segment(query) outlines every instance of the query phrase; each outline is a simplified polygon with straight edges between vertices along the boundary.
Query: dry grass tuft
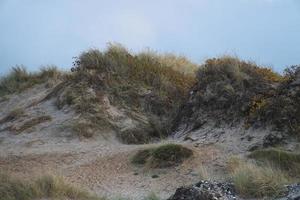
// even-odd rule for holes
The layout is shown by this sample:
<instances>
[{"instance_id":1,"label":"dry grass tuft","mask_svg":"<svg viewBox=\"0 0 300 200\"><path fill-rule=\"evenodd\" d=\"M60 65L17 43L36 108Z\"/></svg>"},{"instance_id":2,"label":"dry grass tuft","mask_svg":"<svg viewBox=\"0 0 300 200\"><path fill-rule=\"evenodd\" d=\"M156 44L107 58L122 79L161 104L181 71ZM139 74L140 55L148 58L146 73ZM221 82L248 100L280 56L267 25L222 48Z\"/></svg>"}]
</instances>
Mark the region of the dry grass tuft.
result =
<instances>
[{"instance_id":1,"label":"dry grass tuft","mask_svg":"<svg viewBox=\"0 0 300 200\"><path fill-rule=\"evenodd\" d=\"M51 116L45 115L46 116L42 116L34 118L33 118L27 121L22 125L19 128L18 126L15 130L11 130L14 131L17 133L20 133L37 125L45 122L50 121L52 120Z\"/></svg>"},{"instance_id":2,"label":"dry grass tuft","mask_svg":"<svg viewBox=\"0 0 300 200\"><path fill-rule=\"evenodd\" d=\"M286 190L284 185L291 182L291 178L283 171L269 164L262 166L257 165L257 164L244 161L237 159L233 159L229 162L229 166L230 176L231 176L236 189L239 194L244 197L251 198L277 197L281 195Z\"/></svg>"},{"instance_id":3,"label":"dry grass tuft","mask_svg":"<svg viewBox=\"0 0 300 200\"><path fill-rule=\"evenodd\" d=\"M298 153L290 152L278 149L273 148L271 149L267 149L257 150L253 152L249 155L249 157L255 159L260 162L264 163L269 162L283 170L286 170L290 172L294 176L298 176L296 175L300 173L300 154Z\"/></svg>"},{"instance_id":4,"label":"dry grass tuft","mask_svg":"<svg viewBox=\"0 0 300 200\"><path fill-rule=\"evenodd\" d=\"M81 189L75 187L65 182L62 177L51 176L49 175L40 177L35 180L27 181L6 175L0 173L0 200L28 200L48 198L61 199L87 200L101 200L98 198Z\"/></svg>"},{"instance_id":5,"label":"dry grass tuft","mask_svg":"<svg viewBox=\"0 0 300 200\"><path fill-rule=\"evenodd\" d=\"M2 96L18 92L22 92L22 91L35 85L38 84L44 83L50 79L57 79L61 77L62 76L62 72L61 72L54 66L43 67L40 71L36 73L32 73L28 72L24 66L17 66L12 68L11 73L6 76L1 78L0 81L0 96Z\"/></svg>"}]
</instances>

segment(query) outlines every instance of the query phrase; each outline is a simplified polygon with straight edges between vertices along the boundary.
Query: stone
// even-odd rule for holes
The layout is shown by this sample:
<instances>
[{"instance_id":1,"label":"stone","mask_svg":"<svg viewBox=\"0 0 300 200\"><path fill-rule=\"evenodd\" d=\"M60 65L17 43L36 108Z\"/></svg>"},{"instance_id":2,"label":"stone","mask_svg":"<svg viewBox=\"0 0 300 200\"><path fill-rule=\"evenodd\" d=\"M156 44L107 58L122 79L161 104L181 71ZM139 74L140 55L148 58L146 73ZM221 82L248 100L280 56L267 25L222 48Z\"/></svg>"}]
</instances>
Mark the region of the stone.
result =
<instances>
[{"instance_id":1,"label":"stone","mask_svg":"<svg viewBox=\"0 0 300 200\"><path fill-rule=\"evenodd\" d=\"M172 196L167 200L232 200L237 199L235 195L235 191L233 185L230 183L211 182L209 181L201 181L191 186L178 188L173 196Z\"/></svg>"}]
</instances>

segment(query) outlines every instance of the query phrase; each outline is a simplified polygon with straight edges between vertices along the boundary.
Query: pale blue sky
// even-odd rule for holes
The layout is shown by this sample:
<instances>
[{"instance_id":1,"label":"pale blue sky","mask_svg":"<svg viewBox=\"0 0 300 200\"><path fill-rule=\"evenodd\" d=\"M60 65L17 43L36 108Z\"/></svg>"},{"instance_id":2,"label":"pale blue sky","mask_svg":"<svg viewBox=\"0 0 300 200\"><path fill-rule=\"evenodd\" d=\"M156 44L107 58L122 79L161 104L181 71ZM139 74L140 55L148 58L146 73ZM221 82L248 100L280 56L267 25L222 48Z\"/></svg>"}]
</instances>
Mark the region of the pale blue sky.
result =
<instances>
[{"instance_id":1,"label":"pale blue sky","mask_svg":"<svg viewBox=\"0 0 300 200\"><path fill-rule=\"evenodd\" d=\"M42 65L53 64L60 67L69 68L72 64L72 57L89 48L104 48L107 42L117 42L121 43L133 51L137 51L148 47L159 52L172 52L186 56L196 62L200 63L207 58L227 54L234 54L244 59L256 61L257 63L272 66L275 70L280 71L286 66L294 64L300 64L300 0L146 0L34 0L0 0L0 75L6 73L11 66L22 64L33 70L37 69Z\"/></svg>"}]
</instances>

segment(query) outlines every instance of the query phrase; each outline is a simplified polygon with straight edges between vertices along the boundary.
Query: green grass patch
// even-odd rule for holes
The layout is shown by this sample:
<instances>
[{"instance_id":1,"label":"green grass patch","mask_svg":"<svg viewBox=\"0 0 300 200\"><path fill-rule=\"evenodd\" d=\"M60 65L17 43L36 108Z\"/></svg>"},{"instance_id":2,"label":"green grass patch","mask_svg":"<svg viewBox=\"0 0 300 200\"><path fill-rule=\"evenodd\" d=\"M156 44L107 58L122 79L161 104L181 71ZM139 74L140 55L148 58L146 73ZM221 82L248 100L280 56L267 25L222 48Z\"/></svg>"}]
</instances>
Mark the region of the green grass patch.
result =
<instances>
[{"instance_id":1,"label":"green grass patch","mask_svg":"<svg viewBox=\"0 0 300 200\"><path fill-rule=\"evenodd\" d=\"M132 160L131 160L133 164L149 166L151 168L164 168L169 167L176 166L180 164L186 159L193 155L193 154L192 150L177 144L167 144L154 148L152 148L138 151L132 158Z\"/></svg>"},{"instance_id":2,"label":"green grass patch","mask_svg":"<svg viewBox=\"0 0 300 200\"><path fill-rule=\"evenodd\" d=\"M139 151L133 156L131 162L132 160L132 163L140 165L142 165L146 164L146 163L148 159L149 158L151 157L152 149L144 149L146 150L141 150Z\"/></svg>"}]
</instances>

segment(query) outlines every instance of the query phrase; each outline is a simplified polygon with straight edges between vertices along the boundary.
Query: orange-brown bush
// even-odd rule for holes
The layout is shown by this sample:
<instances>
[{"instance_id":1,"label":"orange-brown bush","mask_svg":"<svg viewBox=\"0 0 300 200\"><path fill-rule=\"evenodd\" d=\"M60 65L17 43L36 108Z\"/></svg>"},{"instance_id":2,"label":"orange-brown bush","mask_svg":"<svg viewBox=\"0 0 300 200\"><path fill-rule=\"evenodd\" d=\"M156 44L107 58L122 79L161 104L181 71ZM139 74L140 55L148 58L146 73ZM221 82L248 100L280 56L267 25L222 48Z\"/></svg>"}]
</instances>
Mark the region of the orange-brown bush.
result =
<instances>
[{"instance_id":1,"label":"orange-brown bush","mask_svg":"<svg viewBox=\"0 0 300 200\"><path fill-rule=\"evenodd\" d=\"M197 82L192 89L192 94L189 101L183 107L177 118L182 123L192 123L191 127L197 127L210 118L218 123L230 123L238 121L245 121L246 128L254 125L259 126L271 126L276 129L284 132L293 133L300 133L300 94L300 68L295 66L286 70L286 74L282 76L268 68L260 67L254 63L239 60L238 58L225 56L225 57L209 59L200 67L197 73Z\"/></svg>"},{"instance_id":2,"label":"orange-brown bush","mask_svg":"<svg viewBox=\"0 0 300 200\"><path fill-rule=\"evenodd\" d=\"M272 124L277 130L283 131L287 133L299 135L300 131L300 70L300 66L293 66L285 70L286 73L284 77L282 82L277 86L275 91L273 95L269 96L265 96L265 105L256 110L255 116L255 120L259 119L264 122Z\"/></svg>"},{"instance_id":3,"label":"orange-brown bush","mask_svg":"<svg viewBox=\"0 0 300 200\"><path fill-rule=\"evenodd\" d=\"M271 96L274 92L272 85L275 81L281 80L281 76L270 69L258 67L255 63L242 61L233 57L223 57L221 58L208 59L205 64L200 68L197 74L197 78L198 80L197 85L194 90L198 96L200 102L208 109L220 110L224 114L229 112L231 116L236 117L243 116L249 112L253 112L255 108L262 105L263 99L258 100L257 96Z\"/></svg>"}]
</instances>

